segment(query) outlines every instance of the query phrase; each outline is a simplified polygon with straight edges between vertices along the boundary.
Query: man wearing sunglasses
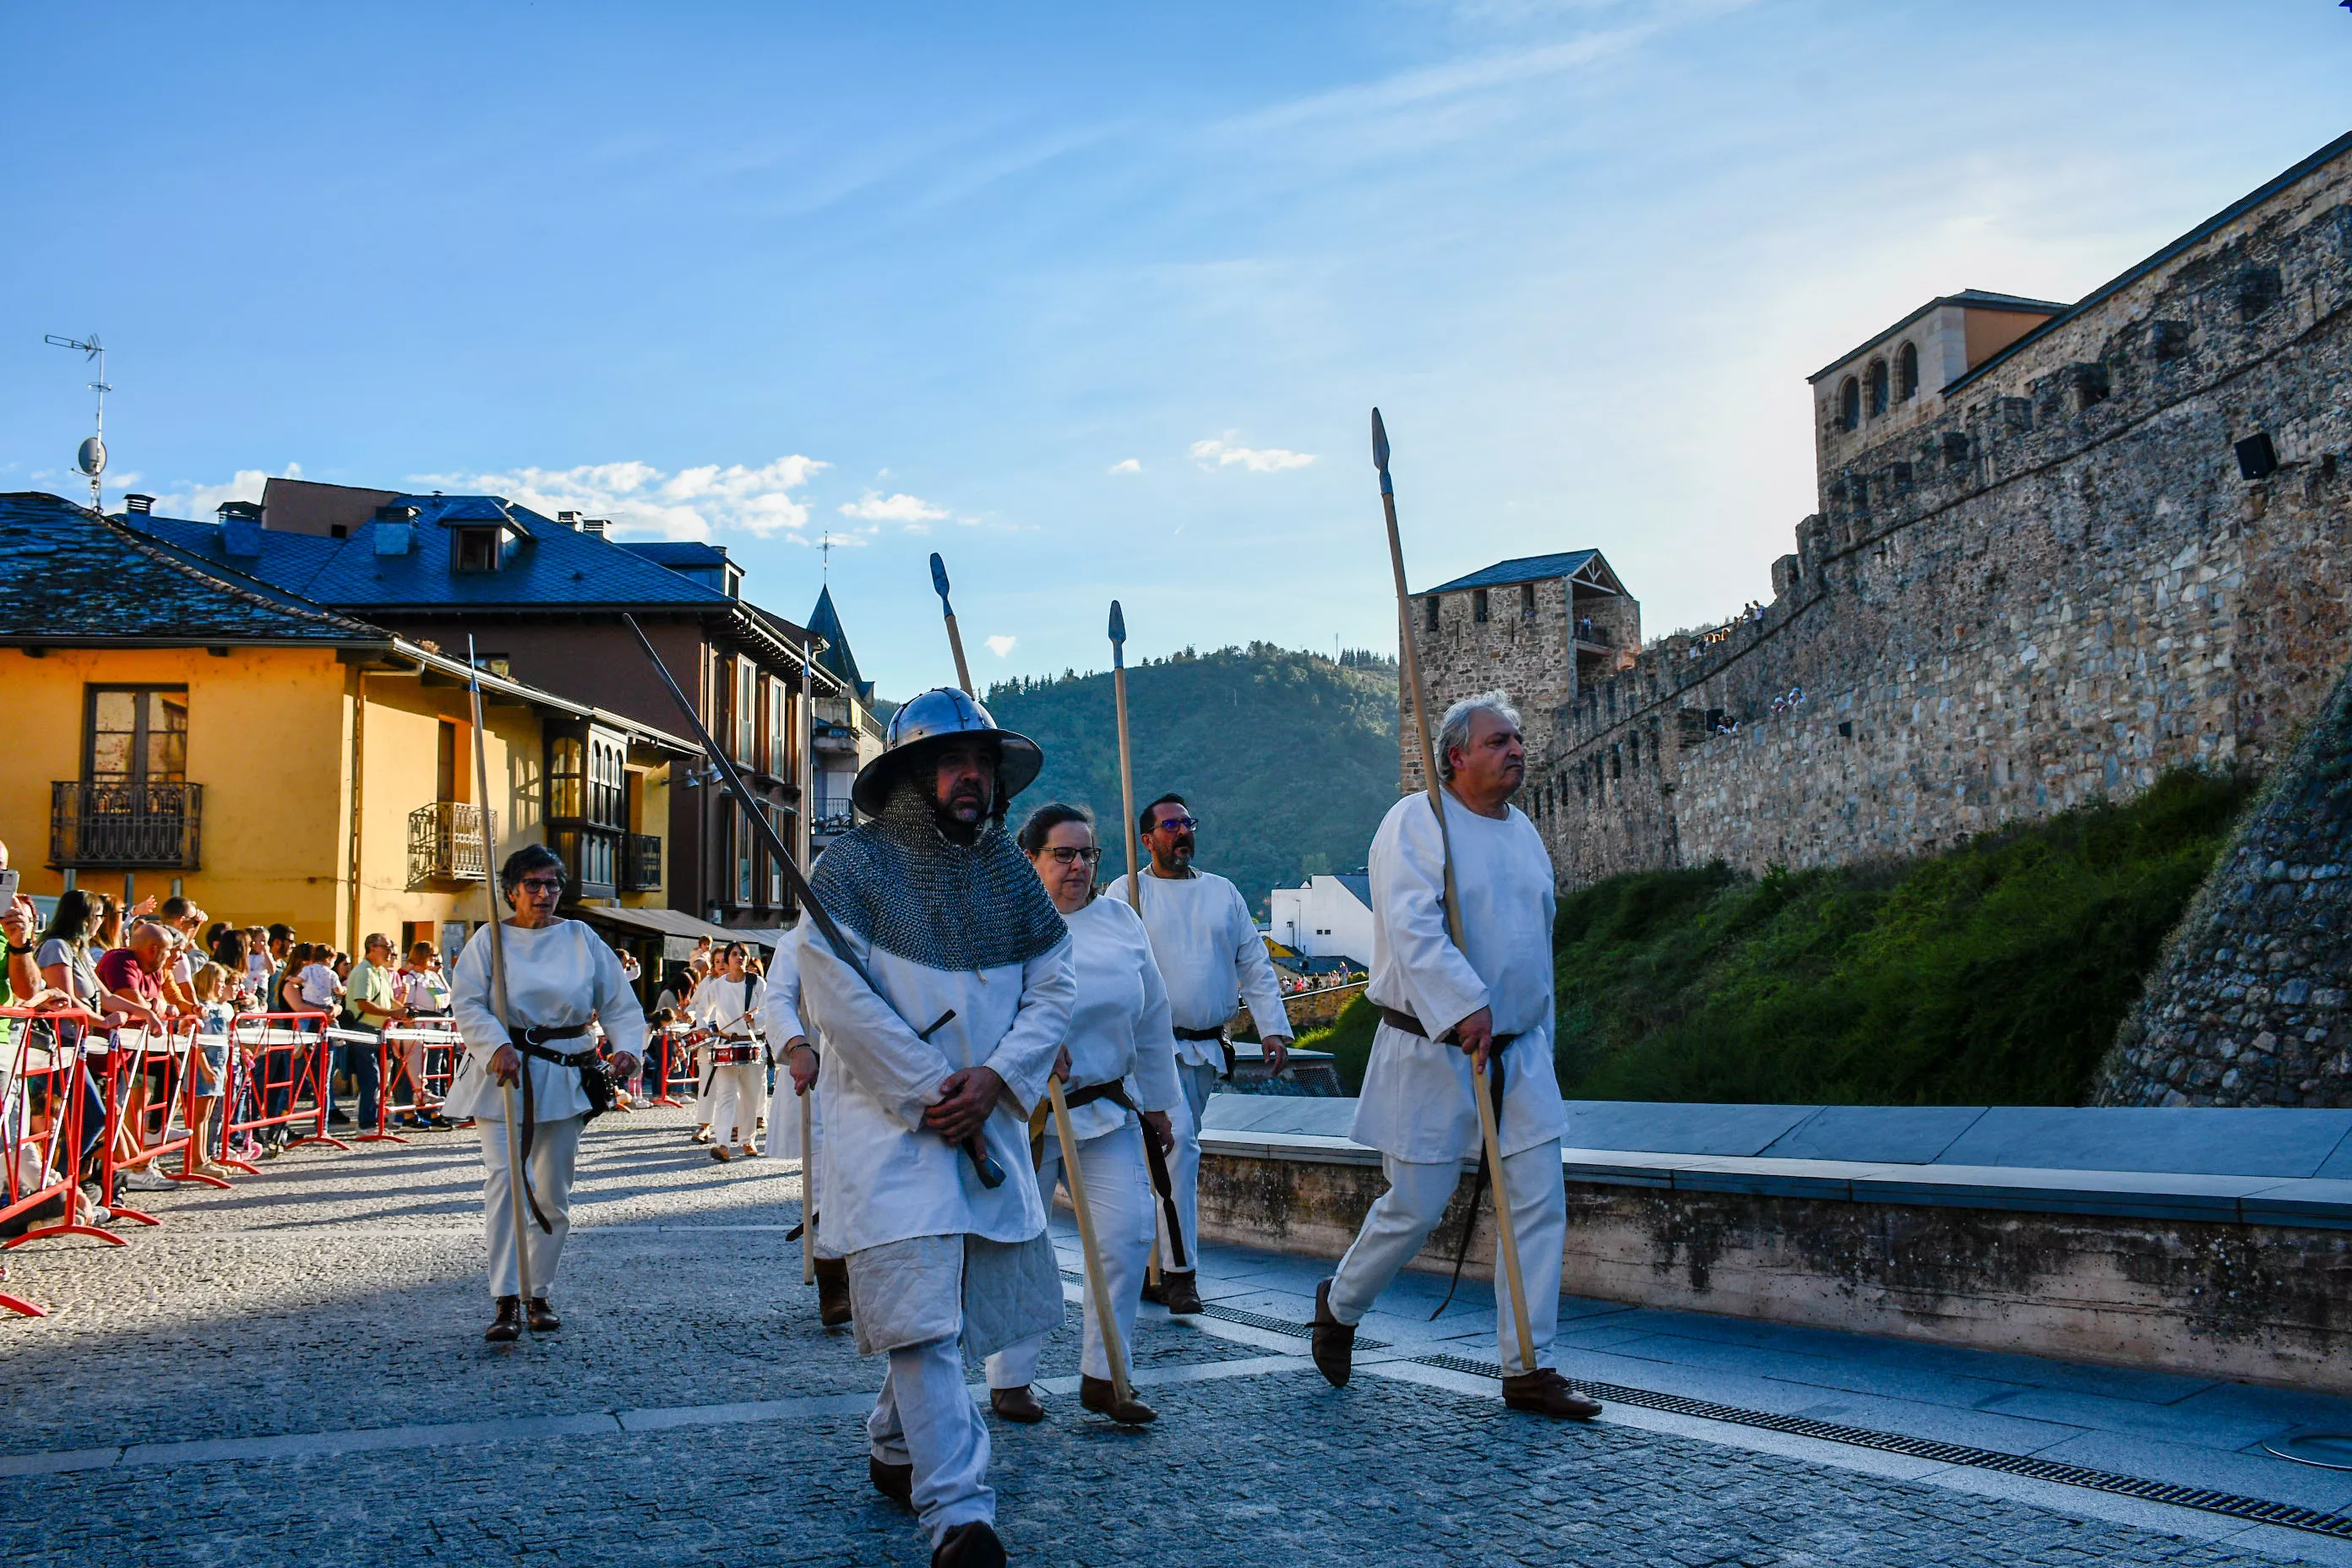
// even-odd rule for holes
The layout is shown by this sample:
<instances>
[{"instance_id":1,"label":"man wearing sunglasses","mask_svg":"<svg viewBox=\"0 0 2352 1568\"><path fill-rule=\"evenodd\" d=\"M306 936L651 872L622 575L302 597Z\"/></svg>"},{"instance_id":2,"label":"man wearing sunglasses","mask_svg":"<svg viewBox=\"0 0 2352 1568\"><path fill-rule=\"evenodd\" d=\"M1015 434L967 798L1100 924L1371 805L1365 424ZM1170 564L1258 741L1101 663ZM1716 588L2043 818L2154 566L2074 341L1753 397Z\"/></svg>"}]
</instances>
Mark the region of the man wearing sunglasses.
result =
<instances>
[{"instance_id":1,"label":"man wearing sunglasses","mask_svg":"<svg viewBox=\"0 0 2352 1568\"><path fill-rule=\"evenodd\" d=\"M1277 978L1246 902L1234 883L1193 867L1197 822L1181 795L1168 793L1141 811L1137 826L1150 859L1141 883L1140 910L1169 994L1186 1115L1175 1117L1176 1145L1169 1169L1184 1243L1181 1252L1161 1234L1161 1257L1192 1258L1196 1243L1201 1115L1220 1075L1231 1075L1231 1054L1224 1033L1238 999L1245 1000L1263 1044L1267 1072L1283 1072L1292 1038ZM1172 1313L1198 1313L1202 1308L1193 1268L1164 1270L1157 1293L1147 1284L1144 1298L1158 1300ZM1128 899L1128 879L1122 875L1112 892Z\"/></svg>"}]
</instances>

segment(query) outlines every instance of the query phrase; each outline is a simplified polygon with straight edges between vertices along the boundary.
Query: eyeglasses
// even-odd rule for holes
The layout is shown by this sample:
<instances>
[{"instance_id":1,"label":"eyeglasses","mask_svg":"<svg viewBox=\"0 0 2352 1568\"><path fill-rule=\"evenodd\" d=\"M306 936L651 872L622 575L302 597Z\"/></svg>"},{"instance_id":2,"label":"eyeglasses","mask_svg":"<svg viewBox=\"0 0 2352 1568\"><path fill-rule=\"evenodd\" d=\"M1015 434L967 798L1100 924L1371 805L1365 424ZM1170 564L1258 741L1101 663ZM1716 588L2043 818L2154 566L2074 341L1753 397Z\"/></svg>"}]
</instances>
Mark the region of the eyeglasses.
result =
<instances>
[{"instance_id":1,"label":"eyeglasses","mask_svg":"<svg viewBox=\"0 0 2352 1568\"><path fill-rule=\"evenodd\" d=\"M1189 815L1176 817L1162 818L1153 824L1153 830L1181 831L1192 831L1199 826L1198 819Z\"/></svg>"},{"instance_id":2,"label":"eyeglasses","mask_svg":"<svg viewBox=\"0 0 2352 1568\"><path fill-rule=\"evenodd\" d=\"M517 894L523 896L555 898L560 896L562 886L562 879L525 878L516 884Z\"/></svg>"},{"instance_id":3,"label":"eyeglasses","mask_svg":"<svg viewBox=\"0 0 2352 1568\"><path fill-rule=\"evenodd\" d=\"M1047 847L1045 851L1058 866L1068 867L1082 863L1090 866L1097 862L1103 851L1099 847L1081 847L1057 846Z\"/></svg>"}]
</instances>

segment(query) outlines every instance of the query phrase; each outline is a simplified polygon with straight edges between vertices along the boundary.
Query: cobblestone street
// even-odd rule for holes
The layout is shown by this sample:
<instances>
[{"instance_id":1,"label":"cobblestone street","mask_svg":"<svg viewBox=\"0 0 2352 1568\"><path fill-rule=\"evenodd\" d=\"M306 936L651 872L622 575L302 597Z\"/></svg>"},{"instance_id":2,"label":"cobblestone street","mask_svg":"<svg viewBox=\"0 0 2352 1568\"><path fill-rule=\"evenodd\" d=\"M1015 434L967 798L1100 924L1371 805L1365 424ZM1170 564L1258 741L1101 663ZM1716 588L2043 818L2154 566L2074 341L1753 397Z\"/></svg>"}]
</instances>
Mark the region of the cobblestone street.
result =
<instances>
[{"instance_id":1,"label":"cobblestone street","mask_svg":"<svg viewBox=\"0 0 2352 1568\"><path fill-rule=\"evenodd\" d=\"M0 1445L0 1559L14 1564L197 1564L232 1568L282 1563L923 1563L929 1557L912 1520L868 1490L860 1427L881 1369L821 1327L799 1271L797 1173L782 1162L718 1164L688 1142L680 1112L609 1118L585 1142L557 1336L487 1347L475 1143L461 1132L337 1153L299 1150L233 1191L142 1194L164 1225L127 1228L128 1247L46 1240L8 1255L9 1289L51 1309L47 1320L0 1321L9 1419ZM1303 1340L1241 1319L1279 1319L1314 1263L1228 1250L1209 1256L1203 1290L1229 1314L1181 1321L1145 1308L1137 1372L1162 1420L1137 1432L1079 1415L1075 1394L1076 1303L1045 1366L1045 1425L992 1427L1002 1531L1017 1562L1097 1564L1528 1563L1652 1564L2231 1563L2346 1557L2325 1538L1622 1406L1589 1427L1506 1414L1487 1382L1404 1359L1441 1342L1491 1359L1491 1298L1473 1289L1413 1343L1410 1300L1367 1330L1391 1342L1336 1393L1310 1369Z\"/></svg>"}]
</instances>

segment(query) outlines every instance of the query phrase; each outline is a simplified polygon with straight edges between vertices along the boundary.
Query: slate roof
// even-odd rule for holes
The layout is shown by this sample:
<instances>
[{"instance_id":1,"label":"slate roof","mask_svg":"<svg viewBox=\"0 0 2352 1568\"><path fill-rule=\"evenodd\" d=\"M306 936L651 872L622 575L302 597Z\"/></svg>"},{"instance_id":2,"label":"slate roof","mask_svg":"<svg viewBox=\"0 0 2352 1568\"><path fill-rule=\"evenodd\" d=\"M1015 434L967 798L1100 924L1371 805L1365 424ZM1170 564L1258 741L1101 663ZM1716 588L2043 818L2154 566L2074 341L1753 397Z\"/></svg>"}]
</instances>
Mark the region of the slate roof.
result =
<instances>
[{"instance_id":1,"label":"slate roof","mask_svg":"<svg viewBox=\"0 0 2352 1568\"><path fill-rule=\"evenodd\" d=\"M417 509L415 542L405 554L378 555L374 534L383 524L370 521L341 541L264 530L258 557L232 557L226 553L217 524L134 514L128 522L189 552L310 598L354 609L530 606L622 608L646 605L722 612L736 602L617 542L580 532L498 496L402 496L395 504ZM446 530L453 522L504 522L523 537L506 563L497 572L457 574Z\"/></svg>"},{"instance_id":2,"label":"slate roof","mask_svg":"<svg viewBox=\"0 0 2352 1568\"><path fill-rule=\"evenodd\" d=\"M671 569L713 567L728 564L730 559L723 548L698 541L622 542L619 547Z\"/></svg>"},{"instance_id":3,"label":"slate roof","mask_svg":"<svg viewBox=\"0 0 2352 1568\"><path fill-rule=\"evenodd\" d=\"M1365 872L1335 874L1335 879L1339 881L1369 910L1371 906L1369 874Z\"/></svg>"},{"instance_id":4,"label":"slate roof","mask_svg":"<svg viewBox=\"0 0 2352 1568\"><path fill-rule=\"evenodd\" d=\"M864 699L871 699L872 685L863 680L827 585L821 588L820 595L812 614L808 628L828 645L817 657L816 663L835 675Z\"/></svg>"},{"instance_id":5,"label":"slate roof","mask_svg":"<svg viewBox=\"0 0 2352 1568\"><path fill-rule=\"evenodd\" d=\"M389 645L392 634L194 555L61 498L37 491L0 495L0 640L16 644L125 643L173 646L267 642L341 647Z\"/></svg>"},{"instance_id":6,"label":"slate roof","mask_svg":"<svg viewBox=\"0 0 2352 1568\"><path fill-rule=\"evenodd\" d=\"M1442 593L1570 576L1601 558L1597 550L1585 550L1506 560L1482 570L1420 592ZM1603 574L1615 581L1603 562L1601 565Z\"/></svg>"}]
</instances>

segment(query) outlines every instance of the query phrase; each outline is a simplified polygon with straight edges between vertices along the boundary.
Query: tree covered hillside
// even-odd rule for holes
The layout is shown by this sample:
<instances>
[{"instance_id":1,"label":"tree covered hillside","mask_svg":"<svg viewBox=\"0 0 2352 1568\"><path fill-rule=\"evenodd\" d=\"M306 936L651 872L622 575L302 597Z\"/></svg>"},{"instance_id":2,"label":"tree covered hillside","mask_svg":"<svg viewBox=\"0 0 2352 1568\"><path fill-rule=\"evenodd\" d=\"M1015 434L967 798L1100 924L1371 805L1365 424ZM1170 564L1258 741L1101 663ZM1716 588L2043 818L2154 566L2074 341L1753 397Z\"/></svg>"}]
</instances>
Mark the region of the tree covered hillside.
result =
<instances>
[{"instance_id":1,"label":"tree covered hillside","mask_svg":"<svg viewBox=\"0 0 2352 1568\"><path fill-rule=\"evenodd\" d=\"M1269 888L1313 874L1362 867L1378 821L1397 795L1396 667L1388 658L1349 652L1339 664L1326 657L1255 643L1198 655L1191 650L1129 668L1129 689L1138 806L1170 790L1184 795L1199 819L1199 865L1235 880L1259 919L1265 915ZM1100 824L1106 880L1125 869L1113 680L1108 672L999 682L983 697L999 722L1037 739L1046 753L1045 772L1016 803L1013 816L1056 798L1090 806Z\"/></svg>"}]
</instances>

